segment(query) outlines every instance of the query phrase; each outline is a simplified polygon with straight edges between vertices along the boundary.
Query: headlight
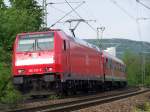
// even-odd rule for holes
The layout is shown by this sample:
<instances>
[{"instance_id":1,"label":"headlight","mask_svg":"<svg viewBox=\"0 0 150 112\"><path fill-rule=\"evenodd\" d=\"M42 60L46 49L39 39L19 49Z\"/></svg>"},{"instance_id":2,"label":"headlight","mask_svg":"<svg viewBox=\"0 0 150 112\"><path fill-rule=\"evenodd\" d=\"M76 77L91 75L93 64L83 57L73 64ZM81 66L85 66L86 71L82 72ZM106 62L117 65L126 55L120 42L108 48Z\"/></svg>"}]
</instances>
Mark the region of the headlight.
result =
<instances>
[{"instance_id":1,"label":"headlight","mask_svg":"<svg viewBox=\"0 0 150 112\"><path fill-rule=\"evenodd\" d=\"M22 74L26 71L23 69L19 69L18 72L20 74Z\"/></svg>"},{"instance_id":2,"label":"headlight","mask_svg":"<svg viewBox=\"0 0 150 112\"><path fill-rule=\"evenodd\" d=\"M47 72L53 71L52 70L52 68L50 67L48 67L44 70Z\"/></svg>"}]
</instances>

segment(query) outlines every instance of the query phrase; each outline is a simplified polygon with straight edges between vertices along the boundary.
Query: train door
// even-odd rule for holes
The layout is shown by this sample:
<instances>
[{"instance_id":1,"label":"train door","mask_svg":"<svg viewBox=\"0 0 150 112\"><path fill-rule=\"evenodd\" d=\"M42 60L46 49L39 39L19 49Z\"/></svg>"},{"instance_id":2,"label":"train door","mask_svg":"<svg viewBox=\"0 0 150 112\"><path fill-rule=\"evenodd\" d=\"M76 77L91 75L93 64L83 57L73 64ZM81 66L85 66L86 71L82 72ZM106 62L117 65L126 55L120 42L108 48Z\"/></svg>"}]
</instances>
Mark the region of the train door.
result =
<instances>
[{"instance_id":1,"label":"train door","mask_svg":"<svg viewBox=\"0 0 150 112\"><path fill-rule=\"evenodd\" d=\"M106 68L107 64L106 66L107 60L103 55L102 58L103 69L104 81L106 81L106 75L107 75L106 71L107 67Z\"/></svg>"},{"instance_id":2,"label":"train door","mask_svg":"<svg viewBox=\"0 0 150 112\"><path fill-rule=\"evenodd\" d=\"M113 60L110 60L110 64L111 74L111 80L114 81L114 68L115 70L114 66L115 68Z\"/></svg>"},{"instance_id":3,"label":"train door","mask_svg":"<svg viewBox=\"0 0 150 112\"><path fill-rule=\"evenodd\" d=\"M67 43L66 43L68 48L67 51L67 70L69 75L71 75L71 69L70 56L70 42L68 40Z\"/></svg>"},{"instance_id":4,"label":"train door","mask_svg":"<svg viewBox=\"0 0 150 112\"><path fill-rule=\"evenodd\" d=\"M65 40L63 41L64 47L65 56L64 54L65 58L64 56L65 60L64 62L65 64L64 63L65 69L65 75L69 76L70 74L70 46L69 41Z\"/></svg>"},{"instance_id":5,"label":"train door","mask_svg":"<svg viewBox=\"0 0 150 112\"><path fill-rule=\"evenodd\" d=\"M101 54L101 61L100 59L101 68L101 72L103 76L103 81L105 81L105 77L106 73L105 74L106 64L106 60Z\"/></svg>"}]
</instances>

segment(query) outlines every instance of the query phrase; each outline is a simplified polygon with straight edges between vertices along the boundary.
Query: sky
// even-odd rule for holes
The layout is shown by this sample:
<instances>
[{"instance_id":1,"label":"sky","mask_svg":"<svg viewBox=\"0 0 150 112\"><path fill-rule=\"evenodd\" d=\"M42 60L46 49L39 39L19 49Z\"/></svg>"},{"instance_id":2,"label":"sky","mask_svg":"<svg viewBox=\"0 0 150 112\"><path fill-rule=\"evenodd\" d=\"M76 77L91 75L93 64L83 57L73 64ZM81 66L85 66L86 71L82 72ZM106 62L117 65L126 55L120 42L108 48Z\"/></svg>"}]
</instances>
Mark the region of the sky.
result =
<instances>
[{"instance_id":1,"label":"sky","mask_svg":"<svg viewBox=\"0 0 150 112\"><path fill-rule=\"evenodd\" d=\"M103 38L115 38L128 39L140 41L146 41L150 42L150 4L150 0L139 0L144 4L149 7L149 9L136 2L136 0L84 0L85 2L83 5L76 10L81 17L86 20L96 20L96 22L94 21L87 22L96 30L91 29L86 23L80 23L76 30L75 31L76 37L80 38L81 39L92 39L97 38L97 35L96 28L104 26L105 28L102 39ZM47 5L47 21L48 27L50 26L62 17L68 12L72 10L67 4L56 4L50 5L51 4ZM63 22L69 19L79 19L78 15L74 12L71 13L71 14L67 16L61 21L52 28L56 28L64 30L67 34L71 35L70 31L69 30L69 24ZM71 6L74 7L78 6L82 1L83 0L66 0L69 2L81 2L79 3L71 3ZM47 3L53 2L54 3L65 2L65 0L47 0ZM139 19L136 22L137 18L149 18L149 19L145 20ZM42 5L42 0L37 0L40 5ZM100 36L102 35L101 30L99 34Z\"/></svg>"},{"instance_id":2,"label":"sky","mask_svg":"<svg viewBox=\"0 0 150 112\"><path fill-rule=\"evenodd\" d=\"M136 18L150 18L150 9L146 8L140 4L135 1L137 0L84 0L86 4L84 4L76 10L83 19L90 20L96 20L96 22L92 21L88 23L91 25L96 29L98 27L104 26L105 28L104 32L103 33L103 38L118 38L135 40L140 41L146 41L150 42L150 19L144 20L138 20L138 24L136 21ZM68 12L72 9L66 4L52 4L54 5L49 5L47 6L48 14L47 13L48 18L48 22L47 23L49 27L52 24L60 18L66 13ZM75 31L77 37L82 38L80 39L93 38L97 38L96 31L92 30L87 24L83 23L79 24L79 25ZM67 23L58 23L54 28L58 28L63 30L69 34L70 34L69 30L69 24ZM68 19L74 19L79 18L76 13L72 12L71 15L69 15L62 20L62 21L66 21ZM143 3L150 7L150 0L139 0ZM65 2L65 0L47 0L47 3L52 2L57 2L55 3L61 2ZM69 2L83 2L80 0L66 0ZM76 7L80 3L71 3L72 7ZM42 0L37 1L42 2ZM65 13L61 13L63 12L61 11L65 12ZM101 36L101 31L100 34Z\"/></svg>"}]
</instances>

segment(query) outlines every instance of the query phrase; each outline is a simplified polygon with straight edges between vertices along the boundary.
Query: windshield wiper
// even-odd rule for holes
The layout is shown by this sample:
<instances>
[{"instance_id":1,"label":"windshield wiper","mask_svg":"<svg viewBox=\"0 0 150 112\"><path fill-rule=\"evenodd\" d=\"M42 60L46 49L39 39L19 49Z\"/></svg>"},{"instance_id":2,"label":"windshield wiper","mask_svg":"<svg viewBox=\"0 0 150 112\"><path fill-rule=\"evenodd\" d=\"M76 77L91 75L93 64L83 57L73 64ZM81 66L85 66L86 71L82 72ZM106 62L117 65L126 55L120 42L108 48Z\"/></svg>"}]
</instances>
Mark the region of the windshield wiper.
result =
<instances>
[{"instance_id":1,"label":"windshield wiper","mask_svg":"<svg viewBox=\"0 0 150 112\"><path fill-rule=\"evenodd\" d=\"M40 48L38 49L43 50L39 45L37 40L36 44L37 42L37 48Z\"/></svg>"}]
</instances>

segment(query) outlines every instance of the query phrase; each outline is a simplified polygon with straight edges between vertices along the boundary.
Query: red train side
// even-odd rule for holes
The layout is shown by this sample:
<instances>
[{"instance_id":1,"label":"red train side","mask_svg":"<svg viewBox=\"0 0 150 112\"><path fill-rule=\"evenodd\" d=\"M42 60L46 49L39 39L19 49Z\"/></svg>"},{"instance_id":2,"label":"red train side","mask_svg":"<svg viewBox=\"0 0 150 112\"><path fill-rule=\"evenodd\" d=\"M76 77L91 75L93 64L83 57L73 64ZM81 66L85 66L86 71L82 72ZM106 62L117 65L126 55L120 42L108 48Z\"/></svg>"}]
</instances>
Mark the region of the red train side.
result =
<instances>
[{"instance_id":1,"label":"red train side","mask_svg":"<svg viewBox=\"0 0 150 112\"><path fill-rule=\"evenodd\" d=\"M102 52L95 46L88 43L75 38L70 37L60 30L51 30L44 32L22 33L17 35L14 45L13 56L12 61L13 59L12 67L13 77L13 81L16 86L23 91L26 90L26 92L33 90L52 90L57 90L62 92L70 90L76 91L77 90L88 90L94 88L99 88L103 86L107 82L117 81L119 84L126 83L126 77L123 70L124 70L125 66L122 61L116 58L112 58L111 56L106 55L106 53ZM106 68L109 59L113 61L112 65L116 64L117 66L121 65L123 69L122 71L118 69L112 69L110 70ZM118 78L118 80L114 80L114 77ZM111 71L114 71L113 74L110 74ZM110 75L110 80L107 80Z\"/></svg>"},{"instance_id":2,"label":"red train side","mask_svg":"<svg viewBox=\"0 0 150 112\"><path fill-rule=\"evenodd\" d=\"M118 85L116 86L120 86L122 87L126 86L127 82L126 81L127 74L126 76L125 70L126 66L123 62L123 61L111 55L104 51L103 52L102 58L103 57L104 74L105 82L108 83L106 84L110 86L114 84L112 83L116 83Z\"/></svg>"}]
</instances>

